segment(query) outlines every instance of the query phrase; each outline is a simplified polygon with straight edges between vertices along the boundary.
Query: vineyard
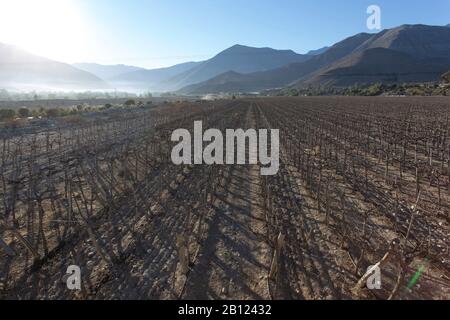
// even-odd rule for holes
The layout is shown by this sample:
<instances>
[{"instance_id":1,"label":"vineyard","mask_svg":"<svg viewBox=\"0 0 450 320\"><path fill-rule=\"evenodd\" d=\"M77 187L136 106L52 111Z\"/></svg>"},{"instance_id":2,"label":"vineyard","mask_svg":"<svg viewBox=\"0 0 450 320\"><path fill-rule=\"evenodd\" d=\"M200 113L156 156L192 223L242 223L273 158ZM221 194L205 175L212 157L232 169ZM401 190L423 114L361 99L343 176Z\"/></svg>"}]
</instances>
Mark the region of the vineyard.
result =
<instances>
[{"instance_id":1,"label":"vineyard","mask_svg":"<svg viewBox=\"0 0 450 320\"><path fill-rule=\"evenodd\" d=\"M0 299L394 299L450 299L450 101L446 98L407 98L303 97L299 98L263 98L174 103L154 108L114 114L78 124L0 130ZM260 176L260 165L174 165L171 160L171 133L178 128L193 130L194 121L203 121L203 129L280 129L280 170L276 176ZM72 291L66 287L67 268L72 265L81 266L82 290ZM368 266L380 266L382 286L379 290L367 290Z\"/></svg>"}]
</instances>

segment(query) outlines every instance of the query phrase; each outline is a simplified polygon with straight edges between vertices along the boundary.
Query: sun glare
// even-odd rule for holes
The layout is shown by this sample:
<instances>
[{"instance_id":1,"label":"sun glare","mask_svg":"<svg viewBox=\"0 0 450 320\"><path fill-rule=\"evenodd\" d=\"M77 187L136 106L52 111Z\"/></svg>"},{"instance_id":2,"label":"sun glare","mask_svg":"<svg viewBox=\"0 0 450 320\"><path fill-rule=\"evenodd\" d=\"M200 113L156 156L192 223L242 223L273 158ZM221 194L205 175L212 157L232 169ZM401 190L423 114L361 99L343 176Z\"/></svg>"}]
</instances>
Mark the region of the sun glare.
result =
<instances>
[{"instance_id":1,"label":"sun glare","mask_svg":"<svg viewBox=\"0 0 450 320\"><path fill-rule=\"evenodd\" d=\"M58 60L70 62L77 60L83 47L85 33L81 13L74 0L0 0L0 42L15 45L23 48L35 54Z\"/></svg>"}]
</instances>

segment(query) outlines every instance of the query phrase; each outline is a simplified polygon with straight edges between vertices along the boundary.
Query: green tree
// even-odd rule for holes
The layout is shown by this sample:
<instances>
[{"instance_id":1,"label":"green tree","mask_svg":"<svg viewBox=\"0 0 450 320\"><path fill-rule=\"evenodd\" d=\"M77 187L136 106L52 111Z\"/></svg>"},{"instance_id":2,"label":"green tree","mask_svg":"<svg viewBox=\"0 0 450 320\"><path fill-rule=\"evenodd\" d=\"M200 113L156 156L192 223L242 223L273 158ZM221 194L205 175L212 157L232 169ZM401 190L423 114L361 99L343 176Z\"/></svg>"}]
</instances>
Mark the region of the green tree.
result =
<instances>
[{"instance_id":1,"label":"green tree","mask_svg":"<svg viewBox=\"0 0 450 320\"><path fill-rule=\"evenodd\" d=\"M446 83L450 83L450 69L448 72L443 75L442 76L442 80Z\"/></svg>"},{"instance_id":2,"label":"green tree","mask_svg":"<svg viewBox=\"0 0 450 320\"><path fill-rule=\"evenodd\" d=\"M19 117L23 118L27 118L30 117L31 112L30 111L28 108L23 107L18 110L18 113Z\"/></svg>"}]
</instances>

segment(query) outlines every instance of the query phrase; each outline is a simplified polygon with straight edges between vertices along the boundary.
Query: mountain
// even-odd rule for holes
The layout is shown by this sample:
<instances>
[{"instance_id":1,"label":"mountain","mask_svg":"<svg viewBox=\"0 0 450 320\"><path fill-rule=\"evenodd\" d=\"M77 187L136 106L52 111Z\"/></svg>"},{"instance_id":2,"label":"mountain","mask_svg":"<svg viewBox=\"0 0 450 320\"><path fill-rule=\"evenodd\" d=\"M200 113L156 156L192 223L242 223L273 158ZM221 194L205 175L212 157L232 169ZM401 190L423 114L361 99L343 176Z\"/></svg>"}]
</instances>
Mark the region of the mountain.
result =
<instances>
[{"instance_id":1,"label":"mountain","mask_svg":"<svg viewBox=\"0 0 450 320\"><path fill-rule=\"evenodd\" d=\"M171 78L192 69L201 64L201 62L187 62L170 67L148 70L139 70L121 74L110 78L109 81L116 87L138 89L142 90L165 91L170 84L168 82Z\"/></svg>"},{"instance_id":2,"label":"mountain","mask_svg":"<svg viewBox=\"0 0 450 320\"><path fill-rule=\"evenodd\" d=\"M450 28L444 27L420 25L404 25L399 27L385 30L376 34L361 33L337 43L322 53L312 57L305 62L295 63L272 70L247 74L220 75L204 82L182 88L179 92L198 94L204 93L260 91L266 89L273 89L287 86L302 87L312 85L350 85L359 83L386 82L407 82L438 81L440 75L450 68Z\"/></svg>"},{"instance_id":3,"label":"mountain","mask_svg":"<svg viewBox=\"0 0 450 320\"><path fill-rule=\"evenodd\" d=\"M375 35L366 41L351 54L339 61L310 75L308 79L299 80L296 86L317 85L349 86L355 84L368 84L376 82L390 83L421 82L435 81L439 80L440 75L450 68L450 29L445 27L439 27L420 25L404 25L396 28L385 30ZM373 50L375 49L386 49L384 50Z\"/></svg>"},{"instance_id":4,"label":"mountain","mask_svg":"<svg viewBox=\"0 0 450 320\"><path fill-rule=\"evenodd\" d=\"M102 80L96 76L87 72L78 69L68 64L55 61L31 54L17 47L0 43L0 87L8 89L24 90L72 90L83 89L87 90L100 89L107 89L108 85Z\"/></svg>"},{"instance_id":5,"label":"mountain","mask_svg":"<svg viewBox=\"0 0 450 320\"><path fill-rule=\"evenodd\" d=\"M234 75L233 79L227 82L223 82L224 78L220 75L218 80L214 78L207 81L182 88L180 92L186 94L195 94L225 92L238 92L259 91L264 89L279 88L286 86L305 76L346 56L351 53L371 37L371 35L366 33L361 33L348 38L334 45L323 53L316 56L311 57L304 62L289 64L279 68L266 71L247 74Z\"/></svg>"},{"instance_id":6,"label":"mountain","mask_svg":"<svg viewBox=\"0 0 450 320\"><path fill-rule=\"evenodd\" d=\"M307 61L311 57L304 55L298 54L291 50L277 50L270 48L257 48L240 45L235 45L223 51L211 59L184 73L169 80L174 90L189 85L208 80L216 76L230 71L245 74L275 69L293 63Z\"/></svg>"},{"instance_id":7,"label":"mountain","mask_svg":"<svg viewBox=\"0 0 450 320\"><path fill-rule=\"evenodd\" d=\"M448 66L415 58L408 54L390 49L380 48L374 48L357 52L325 69L321 70L302 82L303 85L316 85L340 87L350 86L356 84L386 83L386 84L436 81L448 68Z\"/></svg>"},{"instance_id":8,"label":"mountain","mask_svg":"<svg viewBox=\"0 0 450 320\"><path fill-rule=\"evenodd\" d=\"M136 71L144 70L146 69L138 67L123 65L104 65L93 63L76 63L72 65L78 69L79 69L93 74L102 79L107 80L114 77L120 76L120 75Z\"/></svg>"},{"instance_id":9,"label":"mountain","mask_svg":"<svg viewBox=\"0 0 450 320\"><path fill-rule=\"evenodd\" d=\"M327 46L316 50L312 50L307 53L306 55L311 56L315 56L323 53L329 49L329 47Z\"/></svg>"}]
</instances>

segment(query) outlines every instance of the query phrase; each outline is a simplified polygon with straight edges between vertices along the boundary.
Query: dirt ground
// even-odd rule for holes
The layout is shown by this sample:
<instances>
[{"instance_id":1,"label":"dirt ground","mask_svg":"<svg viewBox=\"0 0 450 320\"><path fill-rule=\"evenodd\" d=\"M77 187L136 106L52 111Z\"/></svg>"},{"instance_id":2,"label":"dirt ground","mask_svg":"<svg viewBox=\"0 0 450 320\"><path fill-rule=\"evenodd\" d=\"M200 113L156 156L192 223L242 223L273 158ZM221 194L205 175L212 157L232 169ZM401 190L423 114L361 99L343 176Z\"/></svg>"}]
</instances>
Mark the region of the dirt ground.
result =
<instances>
[{"instance_id":1,"label":"dirt ground","mask_svg":"<svg viewBox=\"0 0 450 320\"><path fill-rule=\"evenodd\" d=\"M3 139L1 198L4 204L0 237L4 244L0 249L0 297L12 299L208 299L261 300L284 299L328 300L351 299L387 299L395 291L394 299L450 299L450 214L450 195L445 186L446 172L441 172L442 190L422 176L422 199L414 209L416 185L412 144L408 145L407 156L400 189L391 182L399 178L401 158L394 151L387 175L379 149L387 146L385 136L378 136L378 130L367 131L372 139L367 149L363 122L371 120L374 128L384 123L373 120L387 117L386 123L399 123L397 117L411 102L406 100L399 104L389 99L291 98L188 102L131 115L127 119L81 128L61 128L58 133L23 136L21 149L16 137ZM264 128L281 130L280 171L275 176L261 176L261 165L174 165L169 159L171 147L170 135L176 127L191 129L195 120L203 120L204 128L235 129ZM394 239L399 239L403 247L382 268L382 288L378 290L353 290L368 268L383 259ZM67 267L71 265L81 266L82 291L68 291L65 281ZM413 101L425 110L445 111L448 100L425 99ZM419 121L434 126L445 124L431 117ZM348 114L347 120L332 115L343 110ZM411 280L418 270L422 271L417 282L411 285ZM436 157L433 167L437 171L442 162ZM427 159L427 154L419 148L419 158ZM48 138L55 139L52 148L48 148ZM280 236L284 238L278 251L277 240ZM378 112L366 106L380 105ZM444 144L450 142L448 131L444 138ZM33 147L32 141L38 141L41 147ZM350 140L356 147L348 148Z\"/></svg>"}]
</instances>

